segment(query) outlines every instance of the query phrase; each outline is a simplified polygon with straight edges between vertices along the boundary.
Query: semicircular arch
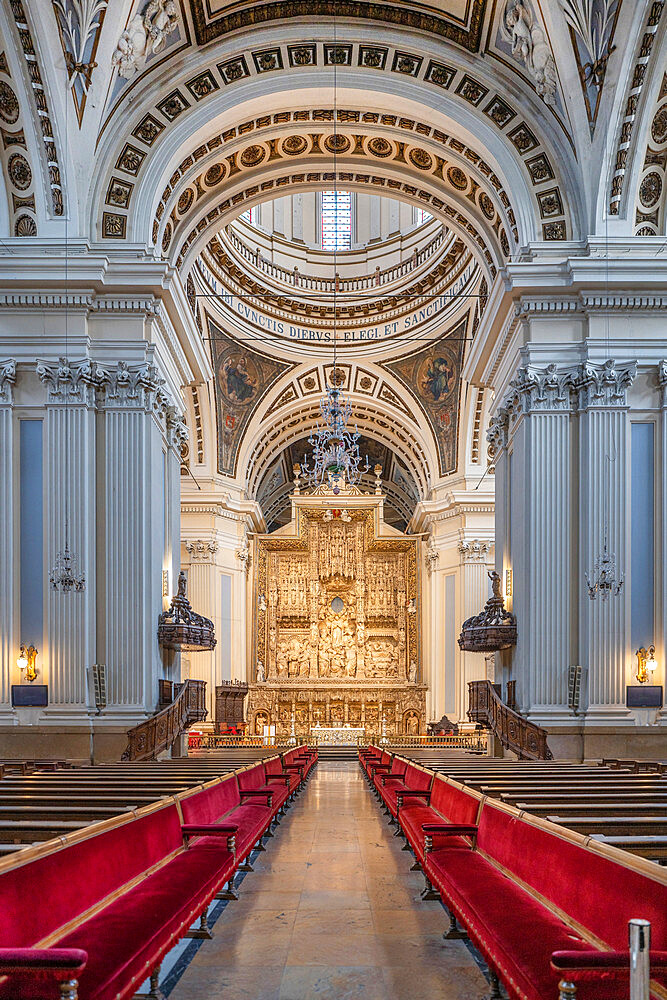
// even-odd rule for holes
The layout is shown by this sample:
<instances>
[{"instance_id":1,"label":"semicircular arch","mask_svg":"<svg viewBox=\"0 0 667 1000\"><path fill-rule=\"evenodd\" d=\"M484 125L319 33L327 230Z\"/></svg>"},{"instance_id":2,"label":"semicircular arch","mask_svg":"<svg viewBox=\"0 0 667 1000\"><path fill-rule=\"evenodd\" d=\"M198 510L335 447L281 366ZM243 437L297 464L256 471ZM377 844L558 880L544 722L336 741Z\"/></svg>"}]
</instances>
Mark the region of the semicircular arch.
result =
<instances>
[{"instance_id":1,"label":"semicircular arch","mask_svg":"<svg viewBox=\"0 0 667 1000\"><path fill-rule=\"evenodd\" d=\"M353 406L354 424L361 434L377 440L389 447L404 464L416 484L421 500L428 497L433 484L439 477L436 440L426 422L407 417L408 409L391 402L392 393L398 401L406 396L406 389L381 368L376 371L391 391L384 397L371 397L355 390L345 392ZM308 370L304 365L304 371L292 370L277 383L263 405L254 415L246 431L240 448L238 468L248 470L245 486L248 496L254 496L263 478L277 455L290 445L308 436L321 423L320 394L281 403L286 388ZM416 410L419 404L412 397L410 401Z\"/></svg>"},{"instance_id":2,"label":"semicircular arch","mask_svg":"<svg viewBox=\"0 0 667 1000\"><path fill-rule=\"evenodd\" d=\"M483 83L464 73L465 85L454 86L459 71L454 71L450 87L439 89L433 78L390 79L351 69L340 85L339 106L370 109L377 120L366 123L378 134L384 128L396 128L403 141L410 140L418 148L426 142L449 142L446 160L464 155L471 170L480 159L499 177L501 186L512 193L511 205L520 246L539 239L556 240L577 237L583 210L577 202L576 166L571 148L557 128L546 129L531 105L512 108L498 92L498 81ZM97 153L108 167L90 192L91 232L95 239L131 238L136 242L153 243L153 219L166 189L182 179L182 162L190 158L190 166L211 152L210 139L218 151L258 128L253 118L265 119L262 127L327 120L321 106L322 88L330 84L330 74L317 67L286 71L272 80L268 96L264 77L234 81L234 87L215 89L198 103L184 97L187 89L176 87L167 110L155 93L141 100L129 126L112 120ZM271 114L252 114L271 106Z\"/></svg>"}]
</instances>

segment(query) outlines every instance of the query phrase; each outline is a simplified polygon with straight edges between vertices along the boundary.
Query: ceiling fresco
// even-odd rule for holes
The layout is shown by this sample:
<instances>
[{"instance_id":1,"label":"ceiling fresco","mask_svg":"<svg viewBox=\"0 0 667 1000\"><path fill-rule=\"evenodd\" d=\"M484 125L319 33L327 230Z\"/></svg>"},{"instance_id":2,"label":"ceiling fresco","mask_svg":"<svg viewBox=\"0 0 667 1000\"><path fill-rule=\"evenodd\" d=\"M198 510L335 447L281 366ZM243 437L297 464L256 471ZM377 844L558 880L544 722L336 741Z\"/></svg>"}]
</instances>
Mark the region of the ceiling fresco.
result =
<instances>
[{"instance_id":1,"label":"ceiling fresco","mask_svg":"<svg viewBox=\"0 0 667 1000\"><path fill-rule=\"evenodd\" d=\"M468 315L435 343L426 348L396 362L384 363L385 367L394 373L419 402L427 417L436 437L441 476L457 471L458 422L462 365L468 321Z\"/></svg>"},{"instance_id":2,"label":"ceiling fresco","mask_svg":"<svg viewBox=\"0 0 667 1000\"><path fill-rule=\"evenodd\" d=\"M265 356L246 347L241 348L238 343L230 338L209 317L208 326L214 375L218 438L218 470L221 474L235 475L238 450L245 429L257 405L277 379L293 366Z\"/></svg>"}]
</instances>

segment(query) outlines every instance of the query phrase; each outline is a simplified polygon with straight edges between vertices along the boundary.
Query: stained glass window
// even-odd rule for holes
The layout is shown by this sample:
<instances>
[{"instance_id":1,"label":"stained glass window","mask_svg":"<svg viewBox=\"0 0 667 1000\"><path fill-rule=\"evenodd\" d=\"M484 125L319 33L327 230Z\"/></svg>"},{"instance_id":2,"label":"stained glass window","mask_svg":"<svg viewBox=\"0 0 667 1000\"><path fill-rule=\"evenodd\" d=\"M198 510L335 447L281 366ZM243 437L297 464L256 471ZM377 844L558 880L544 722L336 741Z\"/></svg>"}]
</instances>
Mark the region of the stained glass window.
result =
<instances>
[{"instance_id":1,"label":"stained glass window","mask_svg":"<svg viewBox=\"0 0 667 1000\"><path fill-rule=\"evenodd\" d=\"M351 246L352 214L352 200L350 192L342 191L323 191L321 197L321 235L322 249L330 251L339 250L349 250Z\"/></svg>"}]
</instances>

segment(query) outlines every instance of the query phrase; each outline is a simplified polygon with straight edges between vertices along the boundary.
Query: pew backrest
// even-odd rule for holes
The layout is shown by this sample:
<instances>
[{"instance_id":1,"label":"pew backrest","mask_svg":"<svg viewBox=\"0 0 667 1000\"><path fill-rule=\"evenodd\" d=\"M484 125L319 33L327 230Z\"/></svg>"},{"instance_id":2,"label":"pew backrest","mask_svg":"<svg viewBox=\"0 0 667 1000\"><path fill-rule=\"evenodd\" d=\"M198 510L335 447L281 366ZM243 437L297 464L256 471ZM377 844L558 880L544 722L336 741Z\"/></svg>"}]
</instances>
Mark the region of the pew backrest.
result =
<instances>
[{"instance_id":1,"label":"pew backrest","mask_svg":"<svg viewBox=\"0 0 667 1000\"><path fill-rule=\"evenodd\" d=\"M630 919L640 917L651 921L651 948L657 950L667 949L667 870L603 845L594 845L581 835L564 830L538 818L521 816L512 808L487 799L482 806L476 849L552 904L595 939L616 950L627 950L627 926Z\"/></svg>"},{"instance_id":2,"label":"pew backrest","mask_svg":"<svg viewBox=\"0 0 667 1000\"><path fill-rule=\"evenodd\" d=\"M221 779L208 783L204 786L191 792L182 793L179 799L185 824L198 824L205 825L213 823L240 804L240 796L238 779L237 774L233 773Z\"/></svg>"},{"instance_id":3,"label":"pew backrest","mask_svg":"<svg viewBox=\"0 0 667 1000\"><path fill-rule=\"evenodd\" d=\"M171 801L139 809L131 818L110 821L87 828L84 834L73 834L64 844L57 842L4 859L0 864L0 947L30 947L43 940L122 887L182 847L181 823L175 801Z\"/></svg>"},{"instance_id":4,"label":"pew backrest","mask_svg":"<svg viewBox=\"0 0 667 1000\"><path fill-rule=\"evenodd\" d=\"M450 822L456 824L469 825L477 823L480 805L483 800L481 794L472 789L456 784L440 774L436 774L431 789L430 805Z\"/></svg>"}]
</instances>

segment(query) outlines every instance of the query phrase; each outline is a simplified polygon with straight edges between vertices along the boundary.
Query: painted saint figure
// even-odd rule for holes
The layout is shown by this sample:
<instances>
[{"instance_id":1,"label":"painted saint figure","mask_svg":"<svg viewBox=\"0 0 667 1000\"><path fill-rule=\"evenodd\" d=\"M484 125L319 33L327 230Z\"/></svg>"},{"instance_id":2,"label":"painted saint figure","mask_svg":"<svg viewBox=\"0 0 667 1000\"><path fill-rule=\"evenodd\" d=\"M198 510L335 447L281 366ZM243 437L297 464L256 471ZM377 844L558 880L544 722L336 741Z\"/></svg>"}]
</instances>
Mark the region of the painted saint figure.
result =
<instances>
[{"instance_id":1,"label":"painted saint figure","mask_svg":"<svg viewBox=\"0 0 667 1000\"><path fill-rule=\"evenodd\" d=\"M226 391L229 398L242 403L251 398L255 392L256 380L251 377L248 371L245 356L229 356L224 363L222 369L223 376L225 377Z\"/></svg>"},{"instance_id":2,"label":"painted saint figure","mask_svg":"<svg viewBox=\"0 0 667 1000\"><path fill-rule=\"evenodd\" d=\"M437 357L432 359L428 366L425 376L422 381L422 389L430 394L436 402L446 395L450 388L450 385L454 376L454 371L452 366L444 357Z\"/></svg>"}]
</instances>

